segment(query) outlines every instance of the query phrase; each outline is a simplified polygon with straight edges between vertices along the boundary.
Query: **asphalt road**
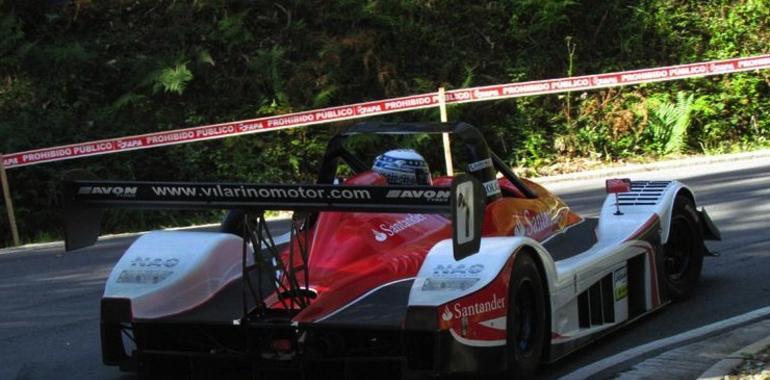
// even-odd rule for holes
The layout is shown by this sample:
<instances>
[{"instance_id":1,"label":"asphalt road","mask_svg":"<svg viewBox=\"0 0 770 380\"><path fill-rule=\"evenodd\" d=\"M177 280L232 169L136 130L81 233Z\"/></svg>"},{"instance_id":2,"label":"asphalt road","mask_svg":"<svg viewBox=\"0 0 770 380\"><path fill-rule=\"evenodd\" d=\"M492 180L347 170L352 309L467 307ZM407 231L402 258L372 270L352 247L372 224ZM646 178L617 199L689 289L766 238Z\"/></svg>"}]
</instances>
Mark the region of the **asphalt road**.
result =
<instances>
[{"instance_id":1,"label":"asphalt road","mask_svg":"<svg viewBox=\"0 0 770 380\"><path fill-rule=\"evenodd\" d=\"M626 175L634 179L681 179L695 190L699 205L706 206L712 218L722 231L723 241L709 244L711 248L721 253L722 257L705 259L701 284L691 297L597 342L557 363L543 368L540 373L542 378L555 378L595 361L641 344L673 335L759 308L770 304L770 234L766 232L770 226L770 159L755 159L748 161L732 162ZM0 379L133 379L133 377L101 364L99 345L99 302L105 280L112 266L135 237L121 237L102 241L93 247L65 254L61 248L26 249L20 252L4 250L0 254ZM578 212L591 216L597 215L604 196L603 179L545 184L548 188L560 195Z\"/></svg>"}]
</instances>

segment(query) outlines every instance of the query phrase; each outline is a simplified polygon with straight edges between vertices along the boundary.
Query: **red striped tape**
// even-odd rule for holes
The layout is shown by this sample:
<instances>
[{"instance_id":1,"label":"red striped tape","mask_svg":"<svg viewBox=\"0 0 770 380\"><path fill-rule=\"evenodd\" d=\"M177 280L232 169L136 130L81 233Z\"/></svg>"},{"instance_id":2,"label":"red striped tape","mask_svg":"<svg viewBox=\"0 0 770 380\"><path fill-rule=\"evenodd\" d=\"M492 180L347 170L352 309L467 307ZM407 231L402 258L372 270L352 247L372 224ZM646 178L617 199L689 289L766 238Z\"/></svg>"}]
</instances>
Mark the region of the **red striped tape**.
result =
<instances>
[{"instance_id":1,"label":"red striped tape","mask_svg":"<svg viewBox=\"0 0 770 380\"><path fill-rule=\"evenodd\" d=\"M233 122L210 125L67 145L8 154L3 156L5 167L12 168L69 159L199 141L333 122L434 107L439 105L437 92L391 99L359 103L355 104ZM637 84L667 81L764 69L770 68L770 55L748 57L594 75L486 86L446 91L446 104L454 104L577 91Z\"/></svg>"}]
</instances>

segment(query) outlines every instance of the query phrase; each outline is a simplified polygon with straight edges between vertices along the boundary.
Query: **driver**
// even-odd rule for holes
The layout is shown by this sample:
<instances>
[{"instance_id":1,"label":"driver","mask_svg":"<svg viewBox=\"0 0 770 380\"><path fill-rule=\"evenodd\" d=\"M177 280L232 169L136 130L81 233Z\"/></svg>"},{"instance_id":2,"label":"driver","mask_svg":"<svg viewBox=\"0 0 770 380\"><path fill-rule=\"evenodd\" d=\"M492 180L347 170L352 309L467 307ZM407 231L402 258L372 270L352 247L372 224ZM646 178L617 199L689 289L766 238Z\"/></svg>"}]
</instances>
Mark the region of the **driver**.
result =
<instances>
[{"instance_id":1,"label":"driver","mask_svg":"<svg viewBox=\"0 0 770 380\"><path fill-rule=\"evenodd\" d=\"M372 170L386 177L389 184L394 185L432 185L432 179L430 173L429 167L423 156L411 149L397 149L388 151L376 157L372 167Z\"/></svg>"}]
</instances>

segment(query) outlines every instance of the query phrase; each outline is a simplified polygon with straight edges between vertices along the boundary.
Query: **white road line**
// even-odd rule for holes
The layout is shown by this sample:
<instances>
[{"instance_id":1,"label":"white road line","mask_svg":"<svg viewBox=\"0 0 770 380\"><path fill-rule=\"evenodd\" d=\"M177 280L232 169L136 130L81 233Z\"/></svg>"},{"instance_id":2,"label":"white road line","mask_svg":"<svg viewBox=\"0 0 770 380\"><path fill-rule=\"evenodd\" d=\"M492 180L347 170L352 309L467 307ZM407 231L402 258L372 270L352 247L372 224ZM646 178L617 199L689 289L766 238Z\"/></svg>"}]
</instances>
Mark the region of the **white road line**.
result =
<instances>
[{"instance_id":1,"label":"white road line","mask_svg":"<svg viewBox=\"0 0 770 380\"><path fill-rule=\"evenodd\" d=\"M720 321L670 337L651 342L590 364L560 378L560 380L580 380L589 378L611 368L622 364L645 354L672 346L678 345L688 341L703 337L721 330L725 330L750 321L770 316L770 307L765 307L744 314Z\"/></svg>"}]
</instances>

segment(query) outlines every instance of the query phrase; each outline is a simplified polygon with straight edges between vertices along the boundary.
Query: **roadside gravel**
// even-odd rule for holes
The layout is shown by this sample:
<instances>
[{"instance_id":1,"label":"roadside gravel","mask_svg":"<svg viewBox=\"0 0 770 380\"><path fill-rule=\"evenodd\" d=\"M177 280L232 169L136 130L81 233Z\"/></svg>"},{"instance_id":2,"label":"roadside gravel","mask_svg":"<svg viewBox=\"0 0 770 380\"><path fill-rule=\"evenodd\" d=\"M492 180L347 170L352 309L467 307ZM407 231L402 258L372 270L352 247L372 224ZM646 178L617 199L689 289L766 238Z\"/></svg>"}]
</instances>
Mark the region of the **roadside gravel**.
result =
<instances>
[{"instance_id":1,"label":"roadside gravel","mask_svg":"<svg viewBox=\"0 0 770 380\"><path fill-rule=\"evenodd\" d=\"M723 378L726 380L770 380L770 346L767 346L759 352L752 354L743 354L743 362L738 366L728 375Z\"/></svg>"}]
</instances>

